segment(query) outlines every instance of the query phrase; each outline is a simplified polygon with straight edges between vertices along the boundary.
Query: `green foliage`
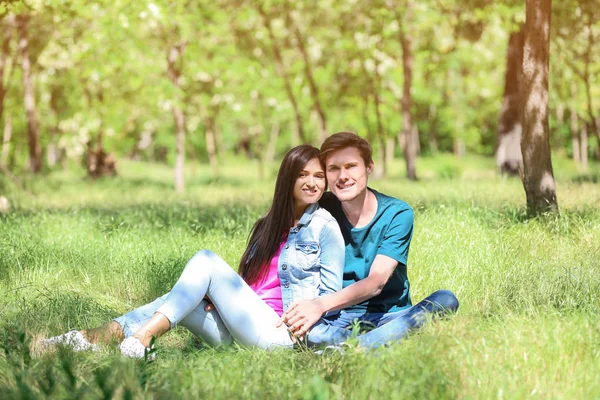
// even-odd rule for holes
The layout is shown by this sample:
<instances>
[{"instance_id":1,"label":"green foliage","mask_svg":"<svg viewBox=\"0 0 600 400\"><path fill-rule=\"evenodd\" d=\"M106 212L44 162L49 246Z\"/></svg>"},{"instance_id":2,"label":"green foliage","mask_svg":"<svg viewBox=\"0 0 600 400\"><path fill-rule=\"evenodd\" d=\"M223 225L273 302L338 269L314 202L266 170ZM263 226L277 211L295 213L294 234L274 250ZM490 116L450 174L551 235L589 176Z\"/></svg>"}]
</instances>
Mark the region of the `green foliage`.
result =
<instances>
[{"instance_id":1,"label":"green foliage","mask_svg":"<svg viewBox=\"0 0 600 400\"><path fill-rule=\"evenodd\" d=\"M10 114L14 132L10 148L10 169L18 172L27 165L27 123L22 103L23 93L16 30L9 20L16 14L29 16L28 32L43 148L56 148L59 162L82 158L86 143L102 140L106 149L122 157L172 163L175 149L172 107L181 106L186 116L186 150L188 158L207 160L206 131L214 125L219 156L240 151L247 140L251 143L249 157L264 159L272 128L279 130L276 152L281 153L295 142L296 117L289 94L296 99L299 117L303 122L306 141L317 143L319 126L314 114L314 101L305 70L310 67L331 133L348 128L368 137L378 130L386 138L394 138L402 128L401 107L403 76L401 36L407 33L414 41L413 88L413 117L419 129L422 152L452 151L456 142L463 142L469 152L490 155L495 152L498 114L501 106L508 34L524 21L523 2L455 1L394 2L378 0L367 3L334 0L323 2L242 2L235 0L185 2L79 1L2 2L0 25L5 35L11 34L3 80L7 88L1 125ZM597 48L600 16L594 1L568 0L553 5L551 122L554 148L570 147L571 128L556 113L562 108L570 108L589 124L598 113L598 104L587 100L599 97ZM168 77L167 54L175 45L184 48L176 66L180 76L176 84ZM309 57L303 60L293 27L298 26ZM379 129L373 97L376 92L381 100ZM590 131L590 149L599 147ZM278 47L282 65L275 55ZM57 167L48 161L50 170Z\"/></svg>"}]
</instances>

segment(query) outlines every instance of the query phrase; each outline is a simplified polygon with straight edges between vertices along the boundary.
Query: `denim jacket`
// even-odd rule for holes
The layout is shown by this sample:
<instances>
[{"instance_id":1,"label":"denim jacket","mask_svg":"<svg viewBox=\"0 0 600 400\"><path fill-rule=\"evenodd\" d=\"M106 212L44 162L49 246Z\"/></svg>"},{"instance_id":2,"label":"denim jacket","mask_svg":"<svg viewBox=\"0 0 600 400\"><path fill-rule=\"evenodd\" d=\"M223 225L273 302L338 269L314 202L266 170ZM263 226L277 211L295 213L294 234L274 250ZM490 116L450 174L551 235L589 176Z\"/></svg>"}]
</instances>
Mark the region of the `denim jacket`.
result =
<instances>
[{"instance_id":1,"label":"denim jacket","mask_svg":"<svg viewBox=\"0 0 600 400\"><path fill-rule=\"evenodd\" d=\"M284 313L295 300L309 300L323 295L341 290L345 255L345 247L344 240L337 222L328 211L319 207L318 203L314 203L307 208L296 227L291 228L286 243L280 254L278 265L278 272L282 293Z\"/></svg>"}]
</instances>

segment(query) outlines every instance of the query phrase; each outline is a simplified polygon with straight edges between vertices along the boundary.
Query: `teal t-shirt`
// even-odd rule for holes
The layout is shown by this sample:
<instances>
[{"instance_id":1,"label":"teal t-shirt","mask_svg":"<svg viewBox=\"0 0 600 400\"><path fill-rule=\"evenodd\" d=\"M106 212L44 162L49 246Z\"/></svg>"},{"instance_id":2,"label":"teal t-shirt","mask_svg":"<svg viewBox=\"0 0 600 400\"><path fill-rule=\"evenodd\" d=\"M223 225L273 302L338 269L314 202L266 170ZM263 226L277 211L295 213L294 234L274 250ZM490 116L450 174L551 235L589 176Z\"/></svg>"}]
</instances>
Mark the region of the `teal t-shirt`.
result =
<instances>
[{"instance_id":1,"label":"teal t-shirt","mask_svg":"<svg viewBox=\"0 0 600 400\"><path fill-rule=\"evenodd\" d=\"M345 262L343 280L344 288L368 276L373 261L378 254L385 255L398 261L398 265L394 271L380 294L361 303L347 308L353 310L365 310L369 312L389 312L398 311L412 306L409 289L410 285L407 274L407 261L410 243L412 237L414 216L413 211L408 204L400 200L380 193L369 188L375 195L378 203L376 214L367 226L356 228L350 224L342 210L341 203L330 191L324 195L320 201L320 205L331 213L339 223L345 242Z\"/></svg>"}]
</instances>

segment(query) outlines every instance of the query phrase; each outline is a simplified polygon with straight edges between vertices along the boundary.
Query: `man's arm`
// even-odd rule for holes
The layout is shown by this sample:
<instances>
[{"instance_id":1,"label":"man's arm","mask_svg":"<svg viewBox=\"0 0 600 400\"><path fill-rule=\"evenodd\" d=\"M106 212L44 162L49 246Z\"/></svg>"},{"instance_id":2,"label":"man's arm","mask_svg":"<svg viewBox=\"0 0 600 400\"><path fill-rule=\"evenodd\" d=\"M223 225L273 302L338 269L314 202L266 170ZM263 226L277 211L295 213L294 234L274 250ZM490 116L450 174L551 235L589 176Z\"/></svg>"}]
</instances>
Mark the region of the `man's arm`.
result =
<instances>
[{"instance_id":1,"label":"man's arm","mask_svg":"<svg viewBox=\"0 0 600 400\"><path fill-rule=\"evenodd\" d=\"M312 300L305 300L294 302L280 320L278 326L285 322L289 327L288 329L296 336L302 336L320 319L323 314L329 311L340 309L360 303L373 297L380 293L398 264L398 261L390 257L380 254L375 257L368 276L361 280L337 292L322 296Z\"/></svg>"}]
</instances>

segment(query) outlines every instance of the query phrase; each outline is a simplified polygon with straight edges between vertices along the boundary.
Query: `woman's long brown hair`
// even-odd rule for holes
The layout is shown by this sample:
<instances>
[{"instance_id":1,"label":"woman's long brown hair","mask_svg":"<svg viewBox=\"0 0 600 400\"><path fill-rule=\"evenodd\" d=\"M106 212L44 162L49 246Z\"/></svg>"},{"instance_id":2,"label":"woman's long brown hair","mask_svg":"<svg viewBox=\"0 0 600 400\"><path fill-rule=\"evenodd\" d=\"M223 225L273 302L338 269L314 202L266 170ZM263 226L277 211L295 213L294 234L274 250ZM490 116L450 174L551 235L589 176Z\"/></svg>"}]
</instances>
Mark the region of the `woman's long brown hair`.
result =
<instances>
[{"instance_id":1,"label":"woman's long brown hair","mask_svg":"<svg viewBox=\"0 0 600 400\"><path fill-rule=\"evenodd\" d=\"M250 285L261 280L266 276L270 262L284 239L285 241L289 230L294 224L294 200L293 193L295 184L300 173L309 161L319 157L319 149L309 145L299 145L288 151L283 160L278 171L272 204L267 213L256 222L251 232L246 250L243 254L238 269L238 274Z\"/></svg>"}]
</instances>

